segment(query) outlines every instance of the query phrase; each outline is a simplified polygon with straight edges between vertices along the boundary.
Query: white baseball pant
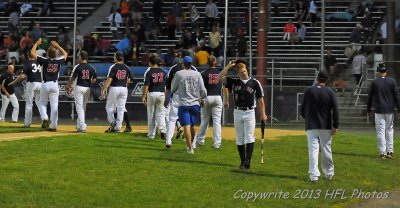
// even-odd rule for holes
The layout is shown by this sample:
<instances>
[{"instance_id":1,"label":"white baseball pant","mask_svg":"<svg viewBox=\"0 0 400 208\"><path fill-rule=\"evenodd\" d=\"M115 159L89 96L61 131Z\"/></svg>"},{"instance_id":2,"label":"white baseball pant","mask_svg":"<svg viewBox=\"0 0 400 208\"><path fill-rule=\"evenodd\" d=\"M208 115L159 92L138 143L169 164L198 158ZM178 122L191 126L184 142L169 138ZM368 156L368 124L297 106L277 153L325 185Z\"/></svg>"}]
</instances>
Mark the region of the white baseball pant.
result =
<instances>
[{"instance_id":1,"label":"white baseball pant","mask_svg":"<svg viewBox=\"0 0 400 208\"><path fill-rule=\"evenodd\" d=\"M394 131L393 126L393 122L394 118L393 113L389 114L379 114L375 113L375 123L376 127L377 135L378 150L380 154L385 154L389 152L394 152L394 150L393 143L394 145L393 137L393 133Z\"/></svg>"},{"instance_id":2,"label":"white baseball pant","mask_svg":"<svg viewBox=\"0 0 400 208\"><path fill-rule=\"evenodd\" d=\"M40 96L41 82L28 82L26 83L25 98L25 114L24 125L26 126L30 126L32 122L33 101L34 100L39 111L40 113Z\"/></svg>"},{"instance_id":3,"label":"white baseball pant","mask_svg":"<svg viewBox=\"0 0 400 208\"><path fill-rule=\"evenodd\" d=\"M319 148L321 148L322 155L322 159L321 164L322 170L326 177L332 177L334 174L334 167L331 148L332 138L331 130L321 129L315 129L311 130L306 130L308 143L309 163L309 168L308 172L311 180L318 180L318 177L320 177L320 172L318 168L318 164Z\"/></svg>"},{"instance_id":4,"label":"white baseball pant","mask_svg":"<svg viewBox=\"0 0 400 208\"><path fill-rule=\"evenodd\" d=\"M15 94L16 93L12 94L8 97L5 95L1 94L2 98L2 104L0 118L3 120L5 120L5 116L7 108L10 102L11 102L12 106L13 106L12 117L12 122L16 122L18 121L19 109L19 105L18 100Z\"/></svg>"},{"instance_id":5,"label":"white baseball pant","mask_svg":"<svg viewBox=\"0 0 400 208\"><path fill-rule=\"evenodd\" d=\"M178 113L179 101L178 103L179 98L177 94L174 94L171 100L169 107L168 119L167 123L166 138L166 144L172 145L172 138L174 134L175 128L176 123L178 119Z\"/></svg>"},{"instance_id":6,"label":"white baseball pant","mask_svg":"<svg viewBox=\"0 0 400 208\"><path fill-rule=\"evenodd\" d=\"M86 130L87 126L85 122L85 115L87 103L90 96L90 88L88 87L84 87L76 85L74 89L74 97L77 115L78 116L77 121L77 129L80 130Z\"/></svg>"},{"instance_id":7,"label":"white baseball pant","mask_svg":"<svg viewBox=\"0 0 400 208\"><path fill-rule=\"evenodd\" d=\"M106 106L107 118L109 123L116 122L116 125L115 130L119 131L121 129L123 120L123 116L125 109L126 100L127 100L128 91L127 87L110 87L109 90L107 98ZM117 118L114 117L115 107L117 110Z\"/></svg>"},{"instance_id":8,"label":"white baseball pant","mask_svg":"<svg viewBox=\"0 0 400 208\"><path fill-rule=\"evenodd\" d=\"M207 130L208 128L209 121L212 115L213 125L213 133L214 147L218 148L221 144L221 127L222 105L222 100L221 96L209 96L204 100L205 104L203 108L202 106L201 113L201 123L200 128L197 134L197 142L200 144L204 144L205 139Z\"/></svg>"},{"instance_id":9,"label":"white baseball pant","mask_svg":"<svg viewBox=\"0 0 400 208\"><path fill-rule=\"evenodd\" d=\"M150 138L154 138L156 133L156 129L158 128L159 129L161 133L166 133L165 111L164 105L164 99L165 97L163 92L149 92L147 96L147 112L148 128L148 132L147 136Z\"/></svg>"},{"instance_id":10,"label":"white baseball pant","mask_svg":"<svg viewBox=\"0 0 400 208\"><path fill-rule=\"evenodd\" d=\"M57 82L49 81L51 82L46 82L41 84L40 97L40 109L39 111L41 115L41 119L44 120L48 120L49 118L47 114L47 109L48 99L50 102L50 106L51 110L50 117L51 125L50 123L50 128L55 128L57 127L58 119L58 109L59 89L58 84Z\"/></svg>"},{"instance_id":11,"label":"white baseball pant","mask_svg":"<svg viewBox=\"0 0 400 208\"><path fill-rule=\"evenodd\" d=\"M253 143L255 140L254 134L255 124L255 111L254 109L250 110L241 110L235 109L234 112L234 123L236 134L236 144L239 145L244 145L248 143Z\"/></svg>"}]
</instances>

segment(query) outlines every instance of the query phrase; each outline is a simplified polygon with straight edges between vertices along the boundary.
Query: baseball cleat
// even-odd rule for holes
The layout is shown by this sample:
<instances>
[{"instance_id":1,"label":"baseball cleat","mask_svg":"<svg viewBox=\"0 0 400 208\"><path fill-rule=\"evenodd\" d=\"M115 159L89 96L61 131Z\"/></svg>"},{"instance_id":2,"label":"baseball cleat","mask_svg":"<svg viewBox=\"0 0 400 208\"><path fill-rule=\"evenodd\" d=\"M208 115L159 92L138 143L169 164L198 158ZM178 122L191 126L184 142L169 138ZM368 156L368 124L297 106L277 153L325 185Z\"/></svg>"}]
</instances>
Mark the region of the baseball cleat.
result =
<instances>
[{"instance_id":1,"label":"baseball cleat","mask_svg":"<svg viewBox=\"0 0 400 208\"><path fill-rule=\"evenodd\" d=\"M327 175L324 177L328 180L332 180L333 176L334 175Z\"/></svg>"},{"instance_id":2,"label":"baseball cleat","mask_svg":"<svg viewBox=\"0 0 400 208\"><path fill-rule=\"evenodd\" d=\"M386 154L386 158L391 159L393 158L393 152L389 152Z\"/></svg>"},{"instance_id":3,"label":"baseball cleat","mask_svg":"<svg viewBox=\"0 0 400 208\"><path fill-rule=\"evenodd\" d=\"M164 133L160 133L160 136L162 140L166 140L166 134Z\"/></svg>"},{"instance_id":4,"label":"baseball cleat","mask_svg":"<svg viewBox=\"0 0 400 208\"><path fill-rule=\"evenodd\" d=\"M386 157L386 155L384 154L380 154L379 157L381 159L385 159Z\"/></svg>"},{"instance_id":5,"label":"baseball cleat","mask_svg":"<svg viewBox=\"0 0 400 208\"><path fill-rule=\"evenodd\" d=\"M86 130L83 130L79 129L78 128L77 133L86 133Z\"/></svg>"},{"instance_id":6,"label":"baseball cleat","mask_svg":"<svg viewBox=\"0 0 400 208\"><path fill-rule=\"evenodd\" d=\"M187 152L189 154L194 154L194 149L188 149Z\"/></svg>"},{"instance_id":7,"label":"baseball cleat","mask_svg":"<svg viewBox=\"0 0 400 208\"><path fill-rule=\"evenodd\" d=\"M113 130L110 126L105 132L105 133L109 133L113 132Z\"/></svg>"},{"instance_id":8,"label":"baseball cleat","mask_svg":"<svg viewBox=\"0 0 400 208\"><path fill-rule=\"evenodd\" d=\"M43 128L44 129L49 127L49 121L47 120L43 120L42 123L41 128Z\"/></svg>"},{"instance_id":9,"label":"baseball cleat","mask_svg":"<svg viewBox=\"0 0 400 208\"><path fill-rule=\"evenodd\" d=\"M132 130L131 126L127 126L124 131L126 133L132 132Z\"/></svg>"},{"instance_id":10,"label":"baseball cleat","mask_svg":"<svg viewBox=\"0 0 400 208\"><path fill-rule=\"evenodd\" d=\"M241 162L240 167L239 165L239 169L246 169L244 165L245 162Z\"/></svg>"},{"instance_id":11,"label":"baseball cleat","mask_svg":"<svg viewBox=\"0 0 400 208\"><path fill-rule=\"evenodd\" d=\"M183 129L182 131L180 126L178 129L177 135L176 133L175 139L179 139L182 133L183 133Z\"/></svg>"},{"instance_id":12,"label":"baseball cleat","mask_svg":"<svg viewBox=\"0 0 400 208\"><path fill-rule=\"evenodd\" d=\"M172 147L172 145L171 144L167 144L165 145L166 149L171 149Z\"/></svg>"},{"instance_id":13,"label":"baseball cleat","mask_svg":"<svg viewBox=\"0 0 400 208\"><path fill-rule=\"evenodd\" d=\"M113 121L111 124L111 129L115 130L116 125L116 121Z\"/></svg>"},{"instance_id":14,"label":"baseball cleat","mask_svg":"<svg viewBox=\"0 0 400 208\"><path fill-rule=\"evenodd\" d=\"M47 128L47 131L56 132L58 130L55 128Z\"/></svg>"},{"instance_id":15,"label":"baseball cleat","mask_svg":"<svg viewBox=\"0 0 400 208\"><path fill-rule=\"evenodd\" d=\"M250 169L250 161L245 161L244 164L243 164L246 169Z\"/></svg>"}]
</instances>

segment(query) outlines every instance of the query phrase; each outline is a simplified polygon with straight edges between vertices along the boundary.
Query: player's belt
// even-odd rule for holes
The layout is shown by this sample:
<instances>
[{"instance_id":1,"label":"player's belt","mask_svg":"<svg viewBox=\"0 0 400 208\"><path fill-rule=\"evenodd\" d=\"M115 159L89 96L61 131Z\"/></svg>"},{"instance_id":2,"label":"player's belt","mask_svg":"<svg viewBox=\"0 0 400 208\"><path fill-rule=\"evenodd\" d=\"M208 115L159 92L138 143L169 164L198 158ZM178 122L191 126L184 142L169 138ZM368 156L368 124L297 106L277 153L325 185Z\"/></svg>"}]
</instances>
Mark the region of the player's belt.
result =
<instances>
[{"instance_id":1,"label":"player's belt","mask_svg":"<svg viewBox=\"0 0 400 208\"><path fill-rule=\"evenodd\" d=\"M247 110L252 110L255 108L253 107L234 107L234 109L246 111Z\"/></svg>"},{"instance_id":2,"label":"player's belt","mask_svg":"<svg viewBox=\"0 0 400 208\"><path fill-rule=\"evenodd\" d=\"M48 81L44 81L44 83L51 82L58 82L55 80L52 80Z\"/></svg>"}]
</instances>

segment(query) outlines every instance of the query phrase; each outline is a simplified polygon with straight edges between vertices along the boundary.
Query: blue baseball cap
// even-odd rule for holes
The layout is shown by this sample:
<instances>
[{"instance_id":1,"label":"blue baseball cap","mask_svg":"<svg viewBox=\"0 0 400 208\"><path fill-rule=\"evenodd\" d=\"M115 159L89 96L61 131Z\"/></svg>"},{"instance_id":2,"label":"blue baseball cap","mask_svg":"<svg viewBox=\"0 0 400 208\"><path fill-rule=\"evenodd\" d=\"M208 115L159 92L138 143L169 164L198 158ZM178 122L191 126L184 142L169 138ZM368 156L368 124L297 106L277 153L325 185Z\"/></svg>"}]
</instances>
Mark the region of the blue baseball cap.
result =
<instances>
[{"instance_id":1,"label":"blue baseball cap","mask_svg":"<svg viewBox=\"0 0 400 208\"><path fill-rule=\"evenodd\" d=\"M185 56L183 59L183 63L192 63L192 58L189 56Z\"/></svg>"}]
</instances>

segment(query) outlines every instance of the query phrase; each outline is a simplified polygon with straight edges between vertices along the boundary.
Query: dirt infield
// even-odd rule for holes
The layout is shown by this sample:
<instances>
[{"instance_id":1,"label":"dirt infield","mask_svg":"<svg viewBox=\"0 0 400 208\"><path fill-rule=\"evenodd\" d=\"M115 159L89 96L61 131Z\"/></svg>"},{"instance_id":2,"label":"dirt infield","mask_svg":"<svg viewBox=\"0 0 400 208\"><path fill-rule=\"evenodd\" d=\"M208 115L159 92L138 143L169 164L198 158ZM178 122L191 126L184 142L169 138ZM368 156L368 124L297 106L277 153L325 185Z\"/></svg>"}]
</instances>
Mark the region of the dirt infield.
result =
<instances>
[{"instance_id":1,"label":"dirt infield","mask_svg":"<svg viewBox=\"0 0 400 208\"><path fill-rule=\"evenodd\" d=\"M0 141L13 141L17 140L30 139L38 137L49 137L69 135L77 134L74 125L59 125L56 132L50 132L46 131L34 132L12 133L4 133L0 134ZM268 127L265 131L265 139L270 140L276 140L282 137L287 136L292 136L305 135L305 131L294 130L268 129ZM235 140L235 131L234 127L222 127L222 135L223 139L228 140ZM109 126L101 126L97 125L95 126L88 126L87 133L103 133ZM136 126L136 124L133 128L133 133L146 133L148 127L143 125ZM2 126L20 126L23 124L17 123L2 123L1 127ZM261 139L261 133L259 128L256 128L255 133L256 139ZM212 137L212 127L210 127L207 134L207 137ZM32 127L39 127L39 125L32 125Z\"/></svg>"}]
</instances>

